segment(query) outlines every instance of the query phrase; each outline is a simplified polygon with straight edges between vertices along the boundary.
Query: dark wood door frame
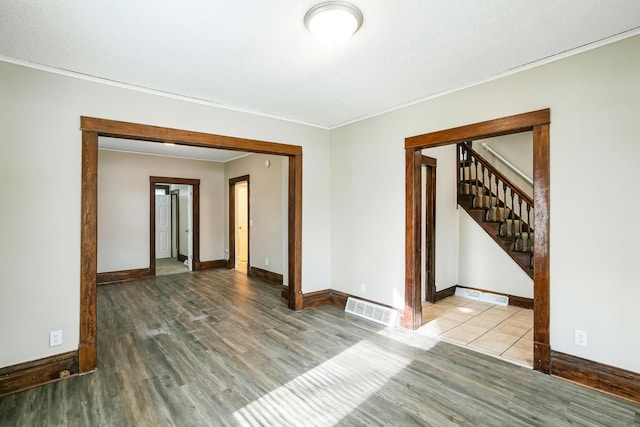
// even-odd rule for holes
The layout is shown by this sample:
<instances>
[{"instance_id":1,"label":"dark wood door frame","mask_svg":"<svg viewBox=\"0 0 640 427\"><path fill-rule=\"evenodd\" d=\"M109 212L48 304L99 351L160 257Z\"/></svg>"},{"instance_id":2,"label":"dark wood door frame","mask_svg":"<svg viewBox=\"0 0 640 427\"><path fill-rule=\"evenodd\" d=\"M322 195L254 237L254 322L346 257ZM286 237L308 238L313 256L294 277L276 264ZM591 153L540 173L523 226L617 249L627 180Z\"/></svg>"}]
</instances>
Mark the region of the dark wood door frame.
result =
<instances>
[{"instance_id":1,"label":"dark wood door frame","mask_svg":"<svg viewBox=\"0 0 640 427\"><path fill-rule=\"evenodd\" d=\"M245 175L230 179L229 180L229 253L228 268L235 269L235 256L236 258L235 241L235 187L236 183L247 182L247 196L248 200L247 204L248 216L250 212L250 175ZM250 239L250 231L251 227L248 227L247 237L248 241L248 272L250 265L250 249L249 245Z\"/></svg>"},{"instance_id":2,"label":"dark wood door frame","mask_svg":"<svg viewBox=\"0 0 640 427\"><path fill-rule=\"evenodd\" d=\"M551 357L549 333L550 289L549 246L549 199L550 177L549 137L550 109L545 109L411 137L405 139L406 177L406 194L405 307L401 325L412 330L422 325L421 298L421 193L421 185L422 149L499 136L531 131L533 132L534 189L534 266L534 369L549 374Z\"/></svg>"},{"instance_id":3,"label":"dark wood door frame","mask_svg":"<svg viewBox=\"0 0 640 427\"><path fill-rule=\"evenodd\" d=\"M156 256L155 243L156 215L156 205L155 190L159 184L172 184L191 185L193 194L192 205L192 252L193 256L192 263L192 271L200 271L200 260L199 253L200 245L199 241L200 235L199 231L200 225L200 179L195 179L150 176L150 248L149 252L150 256L149 274L155 277L156 271ZM179 235L179 224L176 224L176 235ZM167 188L167 194L169 193Z\"/></svg>"},{"instance_id":4,"label":"dark wood door frame","mask_svg":"<svg viewBox=\"0 0 640 427\"><path fill-rule=\"evenodd\" d=\"M179 258L180 239L179 234L179 222L180 218L179 211L179 196L180 192L181 191L177 190L170 191L171 201L171 207L173 211L173 201L175 197L175 220L172 215L172 235L175 231L175 240L176 254L176 258ZM173 256L173 245L172 247L172 258ZM173 228L174 226L175 221L175 230Z\"/></svg>"},{"instance_id":5,"label":"dark wood door frame","mask_svg":"<svg viewBox=\"0 0 640 427\"><path fill-rule=\"evenodd\" d=\"M96 299L97 263L97 224L98 138L104 136L162 143L166 143L286 156L289 160L288 209L289 226L288 231L288 307L293 310L301 310L303 306L301 285L302 221L302 147L290 145L197 132L147 125L87 117L82 116L80 124L82 135L81 196L80 324L78 353L79 357L79 373L95 371L97 364L97 349L96 342L97 334L96 321L97 303Z\"/></svg>"},{"instance_id":6,"label":"dark wood door frame","mask_svg":"<svg viewBox=\"0 0 640 427\"><path fill-rule=\"evenodd\" d=\"M426 156L422 156L422 167L426 176L426 183L425 194L427 199L425 216L424 214L426 231L425 252L425 259L424 272L426 277L425 286L425 300L434 303L436 298L435 271L435 260L436 254L435 249L436 237L435 232L436 188L436 177L437 159ZM423 216L421 211L421 221ZM422 311L422 306L419 310Z\"/></svg>"}]
</instances>

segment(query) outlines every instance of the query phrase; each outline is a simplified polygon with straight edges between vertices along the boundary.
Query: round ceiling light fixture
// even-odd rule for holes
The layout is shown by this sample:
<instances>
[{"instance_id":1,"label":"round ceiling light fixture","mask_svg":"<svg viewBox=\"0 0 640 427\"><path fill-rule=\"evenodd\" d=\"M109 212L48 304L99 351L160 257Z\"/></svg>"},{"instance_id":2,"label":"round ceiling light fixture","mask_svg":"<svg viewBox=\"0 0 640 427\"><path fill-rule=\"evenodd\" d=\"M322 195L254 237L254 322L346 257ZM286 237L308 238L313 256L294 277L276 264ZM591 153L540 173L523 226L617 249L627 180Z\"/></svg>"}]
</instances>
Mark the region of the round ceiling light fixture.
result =
<instances>
[{"instance_id":1,"label":"round ceiling light fixture","mask_svg":"<svg viewBox=\"0 0 640 427\"><path fill-rule=\"evenodd\" d=\"M340 1L327 1L319 4L311 8L305 15L304 20L305 25L310 32L323 40L335 43L340 43L345 41L361 27L363 20L363 16L360 10L349 3Z\"/></svg>"}]
</instances>

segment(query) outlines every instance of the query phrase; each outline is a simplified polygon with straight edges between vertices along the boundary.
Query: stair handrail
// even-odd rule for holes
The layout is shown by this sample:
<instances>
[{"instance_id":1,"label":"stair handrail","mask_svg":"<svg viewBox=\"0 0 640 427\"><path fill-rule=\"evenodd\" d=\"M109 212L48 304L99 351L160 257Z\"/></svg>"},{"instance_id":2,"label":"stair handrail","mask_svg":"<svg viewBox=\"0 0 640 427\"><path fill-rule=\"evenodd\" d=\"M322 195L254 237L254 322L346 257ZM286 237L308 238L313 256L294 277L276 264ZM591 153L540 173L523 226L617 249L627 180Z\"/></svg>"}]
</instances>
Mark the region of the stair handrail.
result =
<instances>
[{"instance_id":1,"label":"stair handrail","mask_svg":"<svg viewBox=\"0 0 640 427\"><path fill-rule=\"evenodd\" d=\"M518 186L513 183L504 175L497 170L489 161L484 158L474 150L466 143L459 143L457 146L468 152L481 164L493 173L497 177L510 187L510 189L516 193L519 197L519 198L527 203L532 207L534 206L533 199L529 196L522 190Z\"/></svg>"},{"instance_id":2,"label":"stair handrail","mask_svg":"<svg viewBox=\"0 0 640 427\"><path fill-rule=\"evenodd\" d=\"M494 149L484 142L481 142L480 145L488 152L492 155L499 161L502 163L509 169L530 185L534 186L533 185L533 180L527 176L527 175L506 159Z\"/></svg>"}]
</instances>

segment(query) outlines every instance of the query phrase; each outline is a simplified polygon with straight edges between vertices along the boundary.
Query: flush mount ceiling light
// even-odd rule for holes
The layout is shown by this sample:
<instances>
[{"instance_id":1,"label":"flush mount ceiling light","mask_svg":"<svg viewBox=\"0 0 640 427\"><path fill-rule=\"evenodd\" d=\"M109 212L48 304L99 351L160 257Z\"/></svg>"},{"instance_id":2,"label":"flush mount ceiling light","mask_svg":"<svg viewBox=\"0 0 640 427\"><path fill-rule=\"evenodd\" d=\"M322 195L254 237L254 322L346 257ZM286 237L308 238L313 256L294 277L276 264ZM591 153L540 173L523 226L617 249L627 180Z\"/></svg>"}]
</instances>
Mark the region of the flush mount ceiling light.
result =
<instances>
[{"instance_id":1,"label":"flush mount ceiling light","mask_svg":"<svg viewBox=\"0 0 640 427\"><path fill-rule=\"evenodd\" d=\"M305 25L311 33L324 40L336 43L343 42L358 30L362 24L363 20L363 16L359 9L349 3L340 1L327 1L319 4L310 9L306 14L304 18Z\"/></svg>"}]
</instances>

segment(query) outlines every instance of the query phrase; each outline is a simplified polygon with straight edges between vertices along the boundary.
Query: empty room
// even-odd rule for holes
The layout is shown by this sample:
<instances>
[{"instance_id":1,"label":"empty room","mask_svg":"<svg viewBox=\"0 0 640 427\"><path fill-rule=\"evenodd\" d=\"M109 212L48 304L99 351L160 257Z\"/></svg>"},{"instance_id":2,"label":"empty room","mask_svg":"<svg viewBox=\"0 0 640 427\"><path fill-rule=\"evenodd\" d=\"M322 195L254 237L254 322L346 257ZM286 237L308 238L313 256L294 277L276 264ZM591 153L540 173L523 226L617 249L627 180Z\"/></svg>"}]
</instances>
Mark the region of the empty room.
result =
<instances>
[{"instance_id":1,"label":"empty room","mask_svg":"<svg viewBox=\"0 0 640 427\"><path fill-rule=\"evenodd\" d=\"M635 267L640 231L633 221L640 211L635 176L640 150L640 10L636 0L539 2L350 1L132 2L85 3L11 0L0 3L0 171L5 182L0 234L0 426L408 425L640 425L640 341L634 332L639 322L640 285ZM43 209L55 206L57 210L45 220Z\"/></svg>"}]
</instances>

